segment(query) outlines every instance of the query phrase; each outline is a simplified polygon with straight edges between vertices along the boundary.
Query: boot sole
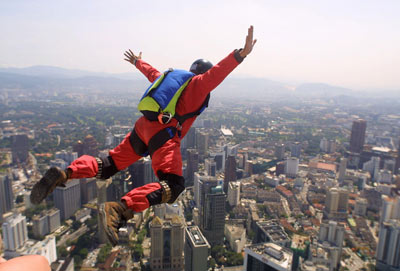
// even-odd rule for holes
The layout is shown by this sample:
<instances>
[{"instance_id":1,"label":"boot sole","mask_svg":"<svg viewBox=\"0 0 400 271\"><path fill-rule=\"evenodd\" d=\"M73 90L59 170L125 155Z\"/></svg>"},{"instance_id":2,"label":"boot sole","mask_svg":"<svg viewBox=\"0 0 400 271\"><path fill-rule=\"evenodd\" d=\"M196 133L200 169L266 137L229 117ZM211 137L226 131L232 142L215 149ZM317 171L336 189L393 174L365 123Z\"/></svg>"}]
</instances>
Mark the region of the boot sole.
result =
<instances>
[{"instance_id":1,"label":"boot sole","mask_svg":"<svg viewBox=\"0 0 400 271\"><path fill-rule=\"evenodd\" d=\"M40 181L35 184L31 192L30 197L30 201L34 204L38 204L40 203L54 190L62 176L61 170L57 169L59 168L51 167L45 174L40 180Z\"/></svg>"},{"instance_id":2,"label":"boot sole","mask_svg":"<svg viewBox=\"0 0 400 271\"><path fill-rule=\"evenodd\" d=\"M114 233L107 225L107 223L106 218L107 214L105 210L105 203L101 203L99 207L100 222L101 226L105 232L107 237L107 238L112 245L112 246L116 246L118 243L118 239L115 238L113 233Z\"/></svg>"}]
</instances>

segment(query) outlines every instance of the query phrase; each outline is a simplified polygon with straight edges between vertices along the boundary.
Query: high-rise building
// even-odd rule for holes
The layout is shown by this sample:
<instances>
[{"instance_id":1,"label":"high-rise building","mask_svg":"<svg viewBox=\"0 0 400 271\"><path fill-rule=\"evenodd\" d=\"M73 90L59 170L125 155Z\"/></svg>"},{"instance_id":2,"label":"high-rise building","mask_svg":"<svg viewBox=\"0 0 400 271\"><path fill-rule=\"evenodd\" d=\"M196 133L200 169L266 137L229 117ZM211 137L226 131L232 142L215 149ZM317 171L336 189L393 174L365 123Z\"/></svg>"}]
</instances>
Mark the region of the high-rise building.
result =
<instances>
[{"instance_id":1,"label":"high-rise building","mask_svg":"<svg viewBox=\"0 0 400 271\"><path fill-rule=\"evenodd\" d=\"M0 221L2 220L2 216L6 213L11 211L13 209L14 205L14 198L12 188L12 181L9 175L5 174L1 174L0 177Z\"/></svg>"},{"instance_id":2,"label":"high-rise building","mask_svg":"<svg viewBox=\"0 0 400 271\"><path fill-rule=\"evenodd\" d=\"M184 148L188 149L192 149L196 147L196 129L195 127L191 127L186 135L182 141L182 144Z\"/></svg>"},{"instance_id":3,"label":"high-rise building","mask_svg":"<svg viewBox=\"0 0 400 271\"><path fill-rule=\"evenodd\" d=\"M289 249L283 247L276 244L270 243L262 243L247 247L245 249L244 270L249 271L266 271L264 270L273 271L275 270L280 271L290 271L292 268L293 256L293 252Z\"/></svg>"},{"instance_id":4,"label":"high-rise building","mask_svg":"<svg viewBox=\"0 0 400 271\"><path fill-rule=\"evenodd\" d=\"M321 223L320 228L318 239L318 241L323 242L328 242L340 248L344 247L343 246L344 236L345 230L343 225L339 225L336 221L330 221L327 223Z\"/></svg>"},{"instance_id":5,"label":"high-rise building","mask_svg":"<svg viewBox=\"0 0 400 271\"><path fill-rule=\"evenodd\" d=\"M301 143L299 142L294 142L290 145L291 157L293 157L300 158L301 152Z\"/></svg>"},{"instance_id":6,"label":"high-rise building","mask_svg":"<svg viewBox=\"0 0 400 271\"><path fill-rule=\"evenodd\" d=\"M198 132L200 133L196 133L197 150L198 150L199 155L203 157L204 156L207 154L209 141L209 134L205 132Z\"/></svg>"},{"instance_id":7,"label":"high-rise building","mask_svg":"<svg viewBox=\"0 0 400 271\"><path fill-rule=\"evenodd\" d=\"M240 182L230 182L228 188L228 201L230 206L233 207L239 205L240 201Z\"/></svg>"},{"instance_id":8,"label":"high-rise building","mask_svg":"<svg viewBox=\"0 0 400 271\"><path fill-rule=\"evenodd\" d=\"M376 270L382 271L391 270L400 270L400 220L388 220L381 225L379 232L379 241L376 253L376 258L377 262L376 266Z\"/></svg>"},{"instance_id":9,"label":"high-rise building","mask_svg":"<svg viewBox=\"0 0 400 271\"><path fill-rule=\"evenodd\" d=\"M58 209L54 208L53 209L47 210L37 215L33 216L32 220L33 224L33 233L36 239L37 238L41 238L50 233L54 231L59 227L60 227L60 212Z\"/></svg>"},{"instance_id":10,"label":"high-rise building","mask_svg":"<svg viewBox=\"0 0 400 271\"><path fill-rule=\"evenodd\" d=\"M212 176L216 176L216 174L217 168L216 163L214 159L205 159L205 170L207 174L207 175Z\"/></svg>"},{"instance_id":11,"label":"high-rise building","mask_svg":"<svg viewBox=\"0 0 400 271\"><path fill-rule=\"evenodd\" d=\"M60 210L60 214L61 220L67 219L73 215L75 211L81 207L81 198L80 183L79 179L74 179L67 182L65 187L56 187L53 194L54 198L55 207Z\"/></svg>"},{"instance_id":12,"label":"high-rise building","mask_svg":"<svg viewBox=\"0 0 400 271\"><path fill-rule=\"evenodd\" d=\"M133 164L129 167L129 171L132 177L132 189L135 188L140 187L144 185L155 181L156 177L152 169L151 160L148 158L143 158Z\"/></svg>"},{"instance_id":13,"label":"high-rise building","mask_svg":"<svg viewBox=\"0 0 400 271\"><path fill-rule=\"evenodd\" d=\"M209 193L210 189L224 182L222 180L218 180L217 178L213 176L209 176L196 172L194 175L194 199L197 208L201 209L204 205L205 198L205 194Z\"/></svg>"},{"instance_id":14,"label":"high-rise building","mask_svg":"<svg viewBox=\"0 0 400 271\"><path fill-rule=\"evenodd\" d=\"M284 157L285 153L285 145L281 143L275 146L275 155L278 160L283 160L285 156Z\"/></svg>"},{"instance_id":15,"label":"high-rise building","mask_svg":"<svg viewBox=\"0 0 400 271\"><path fill-rule=\"evenodd\" d=\"M29 140L27 135L25 134L19 134L17 135L13 135L12 138L11 148L12 152L13 163L22 163L26 162L28 158L29 146Z\"/></svg>"},{"instance_id":16,"label":"high-rise building","mask_svg":"<svg viewBox=\"0 0 400 271\"><path fill-rule=\"evenodd\" d=\"M185 180L187 186L193 184L194 180L194 173L198 171L199 161L199 154L196 150L192 149L188 149L187 152L187 163Z\"/></svg>"},{"instance_id":17,"label":"high-rise building","mask_svg":"<svg viewBox=\"0 0 400 271\"><path fill-rule=\"evenodd\" d=\"M394 197L390 197L386 195L382 195L382 208L380 218L380 223L393 219L400 219L400 196Z\"/></svg>"},{"instance_id":18,"label":"high-rise building","mask_svg":"<svg viewBox=\"0 0 400 271\"><path fill-rule=\"evenodd\" d=\"M338 180L340 183L344 181L346 173L347 163L347 158L343 158L343 157L340 159L340 163L338 176Z\"/></svg>"},{"instance_id":19,"label":"high-rise building","mask_svg":"<svg viewBox=\"0 0 400 271\"><path fill-rule=\"evenodd\" d=\"M97 192L96 179L94 178L84 178L80 180L81 198L82 204L85 204L91 201L97 197Z\"/></svg>"},{"instance_id":20,"label":"high-rise building","mask_svg":"<svg viewBox=\"0 0 400 271\"><path fill-rule=\"evenodd\" d=\"M229 182L235 182L237 178L236 177L236 159L234 155L228 155L225 166L225 172L224 187L224 191L226 194L228 190L228 186Z\"/></svg>"},{"instance_id":21,"label":"high-rise building","mask_svg":"<svg viewBox=\"0 0 400 271\"><path fill-rule=\"evenodd\" d=\"M358 198L356 201L354 210L354 214L358 216L366 216L367 212L368 202L365 198Z\"/></svg>"},{"instance_id":22,"label":"high-rise building","mask_svg":"<svg viewBox=\"0 0 400 271\"><path fill-rule=\"evenodd\" d=\"M289 157L286 159L285 168L285 172L286 176L293 178L296 177L296 176L298 172L299 159L296 157Z\"/></svg>"},{"instance_id":23,"label":"high-rise building","mask_svg":"<svg viewBox=\"0 0 400 271\"><path fill-rule=\"evenodd\" d=\"M219 244L223 244L224 238L225 216L225 209L226 195L223 190L222 186L215 186L207 193L205 195L204 205L202 210L201 229L205 236L209 241L211 245Z\"/></svg>"},{"instance_id":24,"label":"high-rise building","mask_svg":"<svg viewBox=\"0 0 400 271\"><path fill-rule=\"evenodd\" d=\"M4 246L5 250L11 251L15 251L20 248L23 247L28 238L27 229L26 217L19 214L14 214L6 219L2 226L3 238Z\"/></svg>"},{"instance_id":25,"label":"high-rise building","mask_svg":"<svg viewBox=\"0 0 400 271\"><path fill-rule=\"evenodd\" d=\"M158 217L155 217L150 224L151 246L150 259L150 266L152 271L162 271L166 270L171 271L181 271L184 267L184 259L183 255L184 243L184 223L179 216L173 215L174 216L166 217L164 220Z\"/></svg>"},{"instance_id":26,"label":"high-rise building","mask_svg":"<svg viewBox=\"0 0 400 271\"><path fill-rule=\"evenodd\" d=\"M348 203L349 193L347 190L341 189L334 187L329 190L326 195L325 206L324 213L327 218L332 219L347 219Z\"/></svg>"},{"instance_id":27,"label":"high-rise building","mask_svg":"<svg viewBox=\"0 0 400 271\"><path fill-rule=\"evenodd\" d=\"M208 258L209 254L210 246L207 240L203 235L200 230L197 226L188 226L185 231L185 247L184 251L185 261L185 271L202 271L207 270L208 266Z\"/></svg>"},{"instance_id":28,"label":"high-rise building","mask_svg":"<svg viewBox=\"0 0 400 271\"><path fill-rule=\"evenodd\" d=\"M78 158L78 153L76 152L69 152L64 150L55 153L55 157L56 159L60 159L64 160L67 164L68 165L72 163L72 162Z\"/></svg>"},{"instance_id":29,"label":"high-rise building","mask_svg":"<svg viewBox=\"0 0 400 271\"><path fill-rule=\"evenodd\" d=\"M350 150L351 152L360 153L362 152L365 141L366 128L367 124L365 120L360 119L358 120L353 121L351 134L350 143Z\"/></svg>"}]
</instances>

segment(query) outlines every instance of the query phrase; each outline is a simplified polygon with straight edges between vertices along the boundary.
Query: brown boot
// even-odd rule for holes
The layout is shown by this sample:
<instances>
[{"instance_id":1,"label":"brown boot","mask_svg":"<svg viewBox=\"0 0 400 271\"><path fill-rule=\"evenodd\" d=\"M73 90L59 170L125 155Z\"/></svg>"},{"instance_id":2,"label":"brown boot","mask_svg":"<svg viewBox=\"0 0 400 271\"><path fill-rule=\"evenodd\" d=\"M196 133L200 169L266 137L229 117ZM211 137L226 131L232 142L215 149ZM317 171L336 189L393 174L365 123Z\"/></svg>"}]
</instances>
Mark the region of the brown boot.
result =
<instances>
[{"instance_id":1,"label":"brown boot","mask_svg":"<svg viewBox=\"0 0 400 271\"><path fill-rule=\"evenodd\" d=\"M134 212L126 207L123 203L119 202L107 202L99 205L99 212L101 225L103 228L110 243L115 247L118 243L119 238L118 236L119 228L126 224L126 221L132 218Z\"/></svg>"},{"instance_id":2,"label":"brown boot","mask_svg":"<svg viewBox=\"0 0 400 271\"><path fill-rule=\"evenodd\" d=\"M44 175L40 180L40 181L35 184L31 192L30 197L30 201L34 204L38 204L44 200L48 195L52 193L57 186L61 186L65 187L65 183L66 183L68 178L67 176L67 172L57 167L51 167Z\"/></svg>"}]
</instances>

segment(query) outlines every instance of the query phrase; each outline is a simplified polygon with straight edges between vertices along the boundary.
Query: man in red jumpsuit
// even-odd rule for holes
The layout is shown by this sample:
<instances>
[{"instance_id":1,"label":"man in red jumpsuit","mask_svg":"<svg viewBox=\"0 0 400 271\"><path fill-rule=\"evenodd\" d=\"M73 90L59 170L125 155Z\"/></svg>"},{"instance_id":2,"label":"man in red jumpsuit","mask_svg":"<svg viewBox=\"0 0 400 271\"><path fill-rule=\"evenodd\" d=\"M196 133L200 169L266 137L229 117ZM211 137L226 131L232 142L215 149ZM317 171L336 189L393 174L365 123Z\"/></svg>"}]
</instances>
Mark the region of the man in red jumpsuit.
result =
<instances>
[{"instance_id":1,"label":"man in red jumpsuit","mask_svg":"<svg viewBox=\"0 0 400 271\"><path fill-rule=\"evenodd\" d=\"M151 121L143 116L136 121L134 128L116 148L109 151L109 156L100 158L84 155L75 160L65 171L55 167L50 168L32 190L31 197L32 203L38 204L58 186L63 186L70 179L97 177L101 179L107 179L142 158L142 153L135 151L140 143L150 148L152 143L150 141L156 134L167 127L179 127L179 132L151 153L152 167L160 182L150 183L132 190L122 197L121 202L110 202L100 205L99 210L101 220L109 240L115 246L118 241L118 229L121 223L131 218L134 212L141 212L153 205L164 203L173 203L185 188L182 172L182 160L180 150L180 142L192 125L197 116L190 117L180 127L177 120L173 117L167 125L156 121ZM235 69L252 50L256 41L253 37L253 26L249 27L244 49L235 50L213 67L210 62L203 60L198 60L192 64L190 71L196 74L182 93L176 105L176 113L181 116L198 110L202 107L210 92L214 89ZM137 56L130 50L125 52L125 59L137 68L153 83L162 73L141 59L141 53Z\"/></svg>"}]
</instances>

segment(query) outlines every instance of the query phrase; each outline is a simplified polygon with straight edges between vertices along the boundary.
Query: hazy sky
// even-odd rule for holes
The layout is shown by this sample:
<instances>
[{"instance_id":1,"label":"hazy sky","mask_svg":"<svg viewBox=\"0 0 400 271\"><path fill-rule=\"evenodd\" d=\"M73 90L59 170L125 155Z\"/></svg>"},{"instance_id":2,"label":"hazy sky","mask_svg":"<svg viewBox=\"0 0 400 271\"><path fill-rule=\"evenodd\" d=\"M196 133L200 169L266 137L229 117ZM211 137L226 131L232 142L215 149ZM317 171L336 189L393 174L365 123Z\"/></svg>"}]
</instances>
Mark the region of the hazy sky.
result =
<instances>
[{"instance_id":1,"label":"hazy sky","mask_svg":"<svg viewBox=\"0 0 400 271\"><path fill-rule=\"evenodd\" d=\"M270 1L264 0L256 1L216 0L186 1L170 0L166 1L70 0L0 0L0 67L23 67L35 65L49 65L69 68L117 73L131 71L131 66L123 60L123 51L130 47L135 52L143 51L143 58L161 71L170 67L187 69L196 58L207 58L215 64L232 50L243 46L247 28L252 23L255 28L255 36L258 40L253 52L233 74L260 77L288 82L322 82L352 88L400 88L400 0L358 0Z\"/></svg>"}]
</instances>

